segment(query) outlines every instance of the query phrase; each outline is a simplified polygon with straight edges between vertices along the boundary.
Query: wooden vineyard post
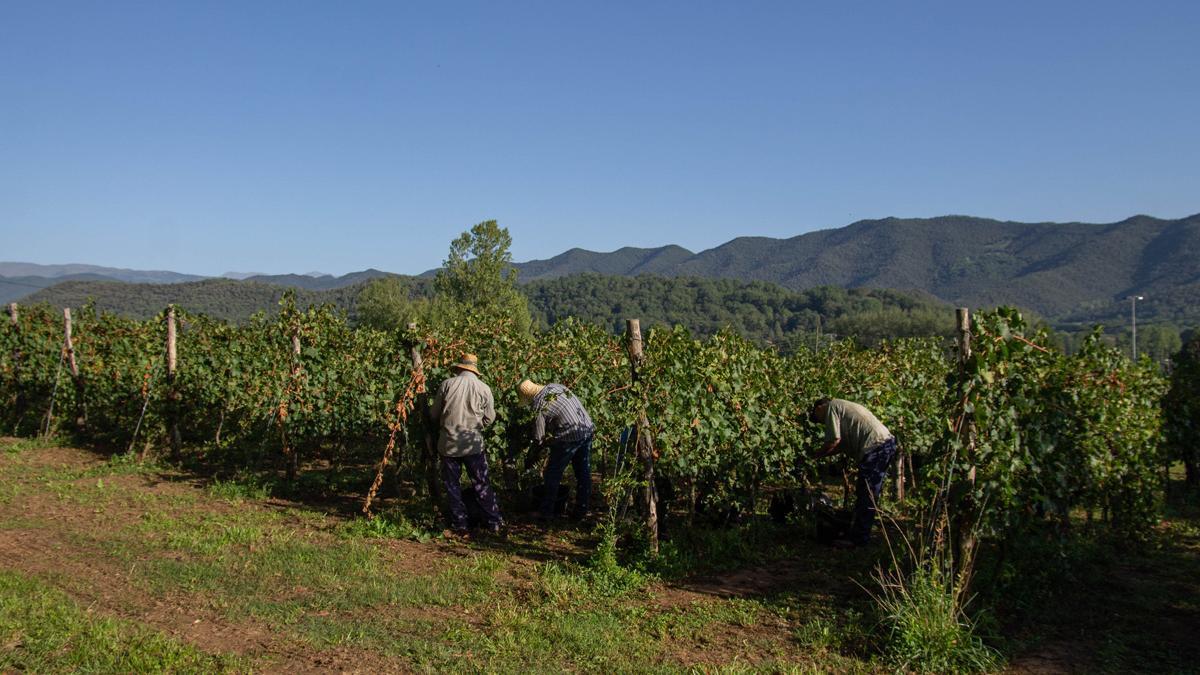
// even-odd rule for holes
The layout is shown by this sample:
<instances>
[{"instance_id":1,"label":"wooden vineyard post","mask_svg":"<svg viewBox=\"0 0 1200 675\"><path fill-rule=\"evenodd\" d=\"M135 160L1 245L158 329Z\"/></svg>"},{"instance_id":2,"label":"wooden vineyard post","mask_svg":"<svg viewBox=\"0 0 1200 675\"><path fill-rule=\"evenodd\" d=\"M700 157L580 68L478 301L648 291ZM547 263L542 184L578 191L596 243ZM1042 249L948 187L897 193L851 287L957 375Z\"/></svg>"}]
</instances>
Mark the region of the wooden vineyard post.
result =
<instances>
[{"instance_id":1,"label":"wooden vineyard post","mask_svg":"<svg viewBox=\"0 0 1200 675\"><path fill-rule=\"evenodd\" d=\"M424 470L428 494L432 507L436 511L440 506L437 464L437 456L435 444L437 430L433 428L430 421L428 393L422 393L417 396L415 404L415 409L419 416L419 427L422 431L422 454L421 463ZM420 342L414 340L410 347L410 354L413 372L418 374L423 368L423 361ZM410 334L415 334L417 327L417 323L409 323L407 327Z\"/></svg>"},{"instance_id":2,"label":"wooden vineyard post","mask_svg":"<svg viewBox=\"0 0 1200 675\"><path fill-rule=\"evenodd\" d=\"M20 346L20 325L18 316L18 305L15 301L8 305L11 328L14 334L14 346L12 355L13 371L13 386L15 394L14 407L14 434L24 412L24 398L21 383L21 363L23 355Z\"/></svg>"},{"instance_id":3,"label":"wooden vineyard post","mask_svg":"<svg viewBox=\"0 0 1200 675\"><path fill-rule=\"evenodd\" d=\"M965 377L966 365L971 356L970 312L968 308L957 308L957 314L959 353L959 364L960 374ZM973 415L966 415L961 431L967 456L971 461L967 475L967 479L970 485L974 488L976 469L973 462L974 458L974 426Z\"/></svg>"},{"instance_id":4,"label":"wooden vineyard post","mask_svg":"<svg viewBox=\"0 0 1200 675\"><path fill-rule=\"evenodd\" d=\"M953 540L955 544L954 556L959 566L958 571L963 582L970 574L970 567L974 546L975 508L974 497L976 470L974 463L975 453L975 429L973 415L964 411L962 423L959 430L964 456L967 460L967 469L960 485L961 495L955 507ZM957 308L957 321L958 365L961 385L965 390L967 374L967 364L971 357L971 331L970 312L968 308Z\"/></svg>"},{"instance_id":5,"label":"wooden vineyard post","mask_svg":"<svg viewBox=\"0 0 1200 675\"><path fill-rule=\"evenodd\" d=\"M70 308L64 308L64 346L68 363L68 368L74 384L76 404L76 413L75 426L81 433L86 425L86 412L84 398L84 383L79 368L73 342L72 327L72 318Z\"/></svg>"},{"instance_id":6,"label":"wooden vineyard post","mask_svg":"<svg viewBox=\"0 0 1200 675\"><path fill-rule=\"evenodd\" d=\"M896 480L895 484L896 492L896 498L897 502L903 501L905 496L905 453L902 446L897 452L896 461Z\"/></svg>"},{"instance_id":7,"label":"wooden vineyard post","mask_svg":"<svg viewBox=\"0 0 1200 675\"><path fill-rule=\"evenodd\" d=\"M657 555L659 550L658 532L657 499L654 472L654 456L649 424L644 407L638 413L636 432L636 446L638 456L642 463L644 484L642 495L643 506L645 511L645 528L651 555ZM639 369L644 358L639 319L628 319L627 324L627 333L629 337L628 351L631 367L632 382L636 384L639 380Z\"/></svg>"},{"instance_id":8,"label":"wooden vineyard post","mask_svg":"<svg viewBox=\"0 0 1200 675\"><path fill-rule=\"evenodd\" d=\"M289 389L296 395L299 382L301 364L300 360L302 349L298 326L293 325L290 338L291 346L290 384ZM298 449L292 446L286 432L286 424L283 425L284 452L287 459L287 478L288 482L294 482L298 475L299 464L298 455Z\"/></svg>"},{"instance_id":9,"label":"wooden vineyard post","mask_svg":"<svg viewBox=\"0 0 1200 675\"><path fill-rule=\"evenodd\" d=\"M168 430L173 460L179 460L181 456L181 434L179 426L179 401L180 395L176 388L177 368L177 345L176 312L174 305L168 305L166 314L167 326L167 370Z\"/></svg>"}]
</instances>

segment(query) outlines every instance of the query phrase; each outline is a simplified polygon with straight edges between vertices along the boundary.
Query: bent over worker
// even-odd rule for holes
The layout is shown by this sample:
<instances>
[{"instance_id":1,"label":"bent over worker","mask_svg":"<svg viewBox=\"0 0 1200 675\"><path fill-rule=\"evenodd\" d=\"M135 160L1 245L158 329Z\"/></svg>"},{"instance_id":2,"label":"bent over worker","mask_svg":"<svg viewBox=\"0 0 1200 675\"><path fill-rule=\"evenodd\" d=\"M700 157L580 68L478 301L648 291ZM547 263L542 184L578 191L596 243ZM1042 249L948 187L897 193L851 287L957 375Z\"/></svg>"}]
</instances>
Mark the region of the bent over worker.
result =
<instances>
[{"instance_id":1,"label":"bent over worker","mask_svg":"<svg viewBox=\"0 0 1200 675\"><path fill-rule=\"evenodd\" d=\"M441 474L447 497L450 527L457 534L465 534L468 529L468 516L459 481L464 467L486 518L485 527L492 532L499 532L503 523L499 511L495 494L490 485L482 429L496 420L492 390L480 379L477 356L467 353L460 361L451 367L455 375L441 383L429 412L439 427L438 445Z\"/></svg>"},{"instance_id":2,"label":"bent over worker","mask_svg":"<svg viewBox=\"0 0 1200 675\"><path fill-rule=\"evenodd\" d=\"M839 545L862 546L868 543L870 531L876 518L877 508L888 469L896 454L896 442L890 431L865 406L841 399L821 398L812 405L809 416L813 423L824 425L825 443L815 456L819 459L841 451L857 463L855 510L848 541L834 542Z\"/></svg>"},{"instance_id":3,"label":"bent over worker","mask_svg":"<svg viewBox=\"0 0 1200 675\"><path fill-rule=\"evenodd\" d=\"M594 425L589 415L577 397L564 385L555 383L540 385L526 379L517 386L521 402L534 410L533 435L536 444L548 446L550 450L548 462L544 472L544 488L539 507L539 516L547 521L555 515L555 505L561 481L568 462L572 466L577 486L577 497L572 517L580 520L587 515L591 490L590 456L594 435Z\"/></svg>"}]
</instances>

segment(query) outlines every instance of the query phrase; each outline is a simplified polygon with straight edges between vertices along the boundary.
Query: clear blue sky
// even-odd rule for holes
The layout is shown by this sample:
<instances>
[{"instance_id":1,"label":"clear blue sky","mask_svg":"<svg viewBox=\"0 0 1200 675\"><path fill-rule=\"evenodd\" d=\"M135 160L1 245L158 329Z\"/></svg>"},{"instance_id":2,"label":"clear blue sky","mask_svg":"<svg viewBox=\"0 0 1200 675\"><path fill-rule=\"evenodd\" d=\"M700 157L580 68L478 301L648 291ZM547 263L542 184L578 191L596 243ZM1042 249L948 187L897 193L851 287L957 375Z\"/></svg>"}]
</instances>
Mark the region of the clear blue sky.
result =
<instances>
[{"instance_id":1,"label":"clear blue sky","mask_svg":"<svg viewBox=\"0 0 1200 675\"><path fill-rule=\"evenodd\" d=\"M71 262L213 274L230 271L343 273L369 267L412 273L440 265L452 237L480 220L496 218L513 233L516 260L548 257L575 246L597 250L676 243L698 251L740 235L789 236L872 217L966 214L1018 220L1115 221L1136 213L1175 218L1200 211L1200 2L538 2L62 2L29 0L0 3L0 261Z\"/></svg>"}]
</instances>

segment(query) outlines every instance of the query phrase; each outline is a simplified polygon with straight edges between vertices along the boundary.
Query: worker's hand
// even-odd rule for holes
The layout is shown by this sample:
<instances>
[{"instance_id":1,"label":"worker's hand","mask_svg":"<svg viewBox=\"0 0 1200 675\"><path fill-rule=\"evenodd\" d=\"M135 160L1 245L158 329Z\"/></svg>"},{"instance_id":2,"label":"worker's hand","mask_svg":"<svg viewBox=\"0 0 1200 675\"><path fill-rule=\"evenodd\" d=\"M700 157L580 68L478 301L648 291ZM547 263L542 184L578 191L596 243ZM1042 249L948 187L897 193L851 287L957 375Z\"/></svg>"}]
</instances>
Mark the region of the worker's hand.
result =
<instances>
[{"instance_id":1,"label":"worker's hand","mask_svg":"<svg viewBox=\"0 0 1200 675\"><path fill-rule=\"evenodd\" d=\"M540 457L541 453L537 447L531 447L526 453L524 464L524 468L527 470L532 469L537 463Z\"/></svg>"}]
</instances>

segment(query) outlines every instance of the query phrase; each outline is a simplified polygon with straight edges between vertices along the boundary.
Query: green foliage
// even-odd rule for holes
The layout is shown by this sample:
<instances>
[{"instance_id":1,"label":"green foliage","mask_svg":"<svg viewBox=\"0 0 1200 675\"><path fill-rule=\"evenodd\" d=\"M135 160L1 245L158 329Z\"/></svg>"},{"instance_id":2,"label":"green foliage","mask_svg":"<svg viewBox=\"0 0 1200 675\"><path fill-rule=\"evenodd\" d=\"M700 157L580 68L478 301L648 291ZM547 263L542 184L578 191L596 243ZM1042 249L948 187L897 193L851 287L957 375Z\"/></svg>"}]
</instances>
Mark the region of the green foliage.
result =
<instances>
[{"instance_id":1,"label":"green foliage","mask_svg":"<svg viewBox=\"0 0 1200 675\"><path fill-rule=\"evenodd\" d=\"M369 538L408 539L421 542L429 541L435 535L427 528L414 523L403 513L396 511L388 511L377 514L370 518L362 517L356 518L348 522L341 531L342 536L349 538Z\"/></svg>"},{"instance_id":2,"label":"green foliage","mask_svg":"<svg viewBox=\"0 0 1200 675\"><path fill-rule=\"evenodd\" d=\"M344 468L376 462L393 429L402 447L420 447L428 429L416 413L398 426L397 407L414 378L407 352L414 341L425 349L424 382L433 390L463 352L475 352L496 399L497 421L483 432L495 466L529 449L528 410L519 405L515 387L523 379L563 383L583 400L597 426L594 461L610 506L622 504L633 482L628 448L618 468L619 437L644 410L650 422L659 476L672 482L687 508L695 501L710 512L756 513L768 491L815 482L819 467L809 454L818 437L805 415L811 401L823 394L862 402L897 434L904 451L933 467L922 473L923 497L973 466L979 474L967 507L978 510L982 535L1005 539L1048 512L1065 514L1075 507L1102 510L1116 528L1135 533L1154 517L1156 479L1161 466L1159 401L1166 383L1147 359L1134 365L1095 336L1070 357L1046 348L1046 333L1031 330L1019 313L1005 309L975 317L975 351L960 377L938 339L900 339L867 348L848 339L784 355L727 329L701 341L681 327L648 330L640 380L632 385L625 342L600 327L567 319L544 331L529 333L514 312L447 314L413 334L352 325L348 316L329 307L303 309L288 295L273 318L262 314L239 326L179 311L179 372L172 389L165 380L163 320L134 321L87 309L78 314L75 333L88 421L79 437L123 451L146 442L162 446L168 420L177 414L186 445L228 474L281 466L285 457L329 467L297 479L295 490L315 490L322 474L332 486ZM73 410L77 391L60 370L60 320L48 308L25 308L20 329L0 330L0 396L9 403L0 412L4 424L27 436L38 432L53 395L59 411ZM507 234L486 222L455 243L442 289L465 300L478 291L476 274L502 274ZM401 452L388 479L411 485L423 469L419 452ZM498 488L516 490L537 478L508 466L493 472ZM976 425L975 442L969 447L957 431L966 418ZM399 521L369 526L401 536L414 535ZM72 432L69 415L58 415L50 431ZM356 468L346 489L365 489L366 476ZM688 549L679 548L679 566L688 567ZM233 499L241 488L215 487Z\"/></svg>"},{"instance_id":3,"label":"green foliage","mask_svg":"<svg viewBox=\"0 0 1200 675\"><path fill-rule=\"evenodd\" d=\"M215 479L208 486L208 493L217 498L232 502L240 502L250 500L262 500L271 496L272 485L250 476L232 478L227 480Z\"/></svg>"},{"instance_id":4,"label":"green foliage","mask_svg":"<svg viewBox=\"0 0 1200 675\"><path fill-rule=\"evenodd\" d=\"M906 575L896 571L878 573L877 578L880 588L875 595L888 633L884 653L886 660L901 672L953 673L984 672L996 669L1000 657L976 635L972 623L963 612L961 599L964 592L947 560L926 561Z\"/></svg>"},{"instance_id":5,"label":"green foliage","mask_svg":"<svg viewBox=\"0 0 1200 675\"><path fill-rule=\"evenodd\" d=\"M954 508L971 510L984 536L1008 537L1037 517L1042 510L1059 514L1064 521L1073 506L1105 510L1113 524L1135 534L1154 518L1157 480L1163 460L1159 448L1161 418L1157 404L1165 390L1165 382L1151 362L1131 363L1114 349L1104 346L1096 332L1075 355L1065 356L1041 346L1048 341L1043 331L1031 332L1018 312L1005 308L972 318L973 352L965 364L963 377L951 382L945 403L947 426L937 447L948 461L941 466L940 484L951 485L973 467L977 472L973 493L959 495ZM973 434L962 432L967 424L973 425Z\"/></svg>"},{"instance_id":6,"label":"green foliage","mask_svg":"<svg viewBox=\"0 0 1200 675\"><path fill-rule=\"evenodd\" d=\"M600 540L594 552L582 565L552 562L539 567L539 588L545 599L557 605L566 605L602 601L624 596L644 589L655 577L632 567L623 566L618 560L617 541L617 529L612 522L600 527Z\"/></svg>"},{"instance_id":7,"label":"green foliage","mask_svg":"<svg viewBox=\"0 0 1200 675\"><path fill-rule=\"evenodd\" d=\"M741 526L681 528L680 532L674 532L670 540L661 543L659 556L652 559L641 559L638 564L666 579L679 579L698 574L708 574L742 568L786 558L795 552L795 530L778 526L769 522L752 522Z\"/></svg>"},{"instance_id":8,"label":"green foliage","mask_svg":"<svg viewBox=\"0 0 1200 675\"><path fill-rule=\"evenodd\" d=\"M1182 347L1181 332L1177 326L1165 323L1138 325L1138 354L1147 356L1156 362L1165 362L1177 353Z\"/></svg>"},{"instance_id":9,"label":"green foliage","mask_svg":"<svg viewBox=\"0 0 1200 675\"><path fill-rule=\"evenodd\" d=\"M1200 485L1200 395L1200 334L1195 334L1174 357L1174 368L1170 377L1170 388L1163 401L1165 439L1171 458L1185 462L1189 487Z\"/></svg>"},{"instance_id":10,"label":"green foliage","mask_svg":"<svg viewBox=\"0 0 1200 675\"><path fill-rule=\"evenodd\" d=\"M588 273L535 281L523 286L539 324L547 327L569 316L606 327L616 333L623 332L625 318L639 316L644 327L681 325L697 336L708 337L723 329L732 330L762 345L774 344L787 354L806 344L815 348L822 330L826 340L830 334L853 338L861 344L873 345L886 338L951 334L954 318L943 304L933 299L899 291L821 287L795 291L768 282L641 275L634 277L606 276Z\"/></svg>"},{"instance_id":11,"label":"green foliage","mask_svg":"<svg viewBox=\"0 0 1200 675\"><path fill-rule=\"evenodd\" d=\"M452 242L449 254L434 281L437 315L450 317L469 316L486 323L496 320L508 321L515 330L524 333L529 331L531 320L527 301L517 288L517 271L512 265L510 250L512 240L506 228L500 228L494 219L477 224Z\"/></svg>"},{"instance_id":12,"label":"green foliage","mask_svg":"<svg viewBox=\"0 0 1200 675\"><path fill-rule=\"evenodd\" d=\"M258 312L277 313L280 302L289 291L294 294L298 307L305 308L326 304L335 306L353 315L356 298L364 286L360 283L332 289L291 288L280 284L224 279L208 279L203 281L162 284L89 281L66 281L36 293L22 301L32 306L44 303L54 307L78 308L91 304L99 311L139 320L146 320L160 315L167 305L173 304L190 312L229 322L244 323Z\"/></svg>"},{"instance_id":13,"label":"green foliage","mask_svg":"<svg viewBox=\"0 0 1200 675\"><path fill-rule=\"evenodd\" d=\"M400 277L391 276L368 281L356 298L356 306L359 325L386 331L403 329L411 322L426 324L430 322L432 318L429 299L414 294L414 286Z\"/></svg>"}]
</instances>

